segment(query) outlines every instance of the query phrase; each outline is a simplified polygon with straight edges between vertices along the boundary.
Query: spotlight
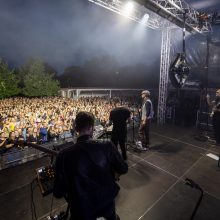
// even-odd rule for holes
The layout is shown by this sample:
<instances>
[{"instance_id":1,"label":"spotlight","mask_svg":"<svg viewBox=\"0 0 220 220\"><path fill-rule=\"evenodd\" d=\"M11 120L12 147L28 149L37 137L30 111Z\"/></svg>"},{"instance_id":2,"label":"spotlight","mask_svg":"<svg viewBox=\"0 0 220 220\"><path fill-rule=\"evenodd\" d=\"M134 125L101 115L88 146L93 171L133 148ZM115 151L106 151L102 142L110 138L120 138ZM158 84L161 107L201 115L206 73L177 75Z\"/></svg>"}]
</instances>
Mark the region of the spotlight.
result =
<instances>
[{"instance_id":1,"label":"spotlight","mask_svg":"<svg viewBox=\"0 0 220 220\"><path fill-rule=\"evenodd\" d=\"M148 22L149 16L150 15L146 13L143 17L141 21L142 24L147 24Z\"/></svg>"},{"instance_id":2,"label":"spotlight","mask_svg":"<svg viewBox=\"0 0 220 220\"><path fill-rule=\"evenodd\" d=\"M123 11L124 15L129 16L132 12L134 8L134 6L133 2L129 2L125 4L124 9Z\"/></svg>"}]
</instances>

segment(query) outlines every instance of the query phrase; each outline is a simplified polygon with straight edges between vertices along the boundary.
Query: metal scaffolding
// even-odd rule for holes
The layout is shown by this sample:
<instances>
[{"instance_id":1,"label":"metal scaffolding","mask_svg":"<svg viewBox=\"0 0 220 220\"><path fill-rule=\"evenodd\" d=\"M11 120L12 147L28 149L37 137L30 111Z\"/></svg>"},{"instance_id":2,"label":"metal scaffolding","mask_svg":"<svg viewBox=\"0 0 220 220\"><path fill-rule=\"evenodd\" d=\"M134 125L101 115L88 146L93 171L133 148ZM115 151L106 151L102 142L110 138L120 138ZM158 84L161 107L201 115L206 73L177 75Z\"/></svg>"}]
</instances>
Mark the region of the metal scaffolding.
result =
<instances>
[{"instance_id":1,"label":"metal scaffolding","mask_svg":"<svg viewBox=\"0 0 220 220\"><path fill-rule=\"evenodd\" d=\"M131 2L135 3L135 9L132 14L128 15L124 15L124 5L129 1L125 0L87 0L100 6L124 16L132 20L142 24L153 29L157 29L162 30L161 58L160 69L159 97L158 104L158 110L157 114L158 118L158 124L165 124L166 108L166 103L168 84L168 80L170 60L170 48L171 28L172 24L181 28L183 27L184 21L184 14L186 14L185 27L188 32L194 33L198 33L203 34L211 31L211 25L209 21L202 19L199 12L190 7L190 5L183 0L134 0ZM144 23L142 23L144 14L148 14L149 16L148 20Z\"/></svg>"},{"instance_id":2,"label":"metal scaffolding","mask_svg":"<svg viewBox=\"0 0 220 220\"><path fill-rule=\"evenodd\" d=\"M157 29L161 27L161 24L163 19L158 15L149 10L143 6L135 2L132 2L134 7L131 14L126 14L125 10L125 5L126 1L120 0L87 0L89 1L104 8L114 12L136 22L140 23L143 25L152 29ZM143 21L143 18L145 14L148 14L149 16L147 20L148 21Z\"/></svg>"},{"instance_id":3,"label":"metal scaffolding","mask_svg":"<svg viewBox=\"0 0 220 220\"><path fill-rule=\"evenodd\" d=\"M160 73L159 92L158 104L157 117L157 121L159 124L163 124L165 123L166 109L166 104L168 81L169 72L170 54L170 47L171 29L168 27L167 27L162 30L162 35L161 54Z\"/></svg>"},{"instance_id":4,"label":"metal scaffolding","mask_svg":"<svg viewBox=\"0 0 220 220\"><path fill-rule=\"evenodd\" d=\"M183 0L134 0L162 17L167 20L182 28L184 23L183 14L185 13L187 14L186 23L186 30L190 32L205 33L210 31L211 29L211 25L209 21L207 20L202 19L199 12L194 9L187 3Z\"/></svg>"}]
</instances>

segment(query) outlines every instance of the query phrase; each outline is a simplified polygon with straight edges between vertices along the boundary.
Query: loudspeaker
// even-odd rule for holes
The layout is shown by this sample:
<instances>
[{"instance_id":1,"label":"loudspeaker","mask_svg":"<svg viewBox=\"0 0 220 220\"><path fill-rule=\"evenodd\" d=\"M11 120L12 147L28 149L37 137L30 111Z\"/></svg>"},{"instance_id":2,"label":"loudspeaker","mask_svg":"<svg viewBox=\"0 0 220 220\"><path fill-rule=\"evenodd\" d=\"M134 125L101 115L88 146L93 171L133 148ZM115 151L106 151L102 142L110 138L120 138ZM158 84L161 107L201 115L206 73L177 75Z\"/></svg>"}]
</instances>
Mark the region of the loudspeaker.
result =
<instances>
[{"instance_id":1,"label":"loudspeaker","mask_svg":"<svg viewBox=\"0 0 220 220\"><path fill-rule=\"evenodd\" d=\"M178 53L176 58L172 64L171 63L170 70L170 74L169 72L170 80L171 82L174 87L179 88L183 87L189 75L189 68L186 62L185 58L185 54L183 53Z\"/></svg>"}]
</instances>

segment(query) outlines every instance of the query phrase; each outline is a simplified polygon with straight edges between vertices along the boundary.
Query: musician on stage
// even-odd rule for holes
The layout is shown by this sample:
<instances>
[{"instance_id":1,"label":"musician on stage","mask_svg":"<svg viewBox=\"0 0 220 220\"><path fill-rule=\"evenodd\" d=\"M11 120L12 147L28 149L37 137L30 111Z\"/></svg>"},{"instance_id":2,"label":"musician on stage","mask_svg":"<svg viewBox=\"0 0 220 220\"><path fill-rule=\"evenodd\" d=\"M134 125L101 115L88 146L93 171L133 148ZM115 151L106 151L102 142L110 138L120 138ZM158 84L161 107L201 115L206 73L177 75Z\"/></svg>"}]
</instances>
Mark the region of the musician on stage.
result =
<instances>
[{"instance_id":1,"label":"musician on stage","mask_svg":"<svg viewBox=\"0 0 220 220\"><path fill-rule=\"evenodd\" d=\"M100 142L92 139L94 127L94 116L88 112L79 112L76 117L75 122L75 128L78 135L76 144L60 152L56 160L54 188L54 195L58 198L65 197L70 207L71 217L70 219L77 220L95 220L102 217L107 220L119 220L115 212L115 199L120 189L118 185L115 181L115 177L112 173L125 174L128 170L128 166L124 161L114 145L110 142Z\"/></svg>"},{"instance_id":2,"label":"musician on stage","mask_svg":"<svg viewBox=\"0 0 220 220\"><path fill-rule=\"evenodd\" d=\"M216 145L220 146L220 90L219 88L216 92L216 96L215 100L211 101L210 98L209 94L207 94L207 102L210 107L212 107L212 111L211 115L213 118L213 124L214 136L216 143Z\"/></svg>"},{"instance_id":3,"label":"musician on stage","mask_svg":"<svg viewBox=\"0 0 220 220\"><path fill-rule=\"evenodd\" d=\"M111 122L113 123L113 127L111 135L111 140L117 148L118 143L121 149L123 159L126 160L127 160L127 153L125 144L126 140L127 132L127 122L129 122L131 113L129 109L125 107L121 106L120 101L118 100L114 101L116 102L115 108L111 110L109 118L110 124Z\"/></svg>"},{"instance_id":4,"label":"musician on stage","mask_svg":"<svg viewBox=\"0 0 220 220\"><path fill-rule=\"evenodd\" d=\"M154 114L153 107L152 103L150 99L150 93L148 90L144 90L141 94L142 101L141 114L141 121L138 133L141 144L141 149L144 150L149 150L149 134L150 124Z\"/></svg>"}]
</instances>

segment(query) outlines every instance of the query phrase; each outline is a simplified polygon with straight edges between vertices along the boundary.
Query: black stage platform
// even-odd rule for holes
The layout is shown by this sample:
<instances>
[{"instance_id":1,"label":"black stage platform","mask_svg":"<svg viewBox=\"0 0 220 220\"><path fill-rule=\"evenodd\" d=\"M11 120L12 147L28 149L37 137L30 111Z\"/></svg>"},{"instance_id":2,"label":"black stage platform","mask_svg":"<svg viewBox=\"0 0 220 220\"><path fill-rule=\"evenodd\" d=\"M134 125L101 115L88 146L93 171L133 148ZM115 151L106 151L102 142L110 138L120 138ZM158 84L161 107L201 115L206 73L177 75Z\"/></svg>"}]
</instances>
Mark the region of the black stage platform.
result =
<instances>
[{"instance_id":1,"label":"black stage platform","mask_svg":"<svg viewBox=\"0 0 220 220\"><path fill-rule=\"evenodd\" d=\"M128 174L122 177L120 181L121 190L116 202L117 206L117 211L122 220L189 220L200 194L198 190L193 189L184 184L184 179L187 177L192 179L202 187L205 193L202 202L194 219L199 220L216 220L220 219L220 169L217 165L217 161L207 156L207 152L218 156L219 149L213 146L208 142L201 142L194 140L193 136L196 132L192 129L170 126L161 127L153 125L151 131L151 150L146 152L137 152L129 151L128 158L129 169ZM30 184L35 176L35 169L41 166L49 163L49 158L43 158L12 168L0 171L0 220L31 220L31 189ZM36 185L34 188L34 201L36 205L36 211L38 219L45 219L51 208L52 195L42 198L39 189ZM58 200L54 199L52 209L56 212L58 208L64 209L66 204L64 200Z\"/></svg>"}]
</instances>

